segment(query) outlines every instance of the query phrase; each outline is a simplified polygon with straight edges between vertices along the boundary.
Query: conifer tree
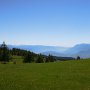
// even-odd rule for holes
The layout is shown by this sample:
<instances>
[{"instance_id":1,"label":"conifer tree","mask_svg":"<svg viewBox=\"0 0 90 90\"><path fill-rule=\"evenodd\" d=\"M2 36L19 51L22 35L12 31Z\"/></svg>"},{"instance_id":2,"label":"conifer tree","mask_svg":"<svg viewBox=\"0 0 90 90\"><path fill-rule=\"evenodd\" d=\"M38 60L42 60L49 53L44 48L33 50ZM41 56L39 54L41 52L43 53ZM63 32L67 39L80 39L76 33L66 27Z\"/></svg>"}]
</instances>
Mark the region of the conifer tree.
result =
<instances>
[{"instance_id":1,"label":"conifer tree","mask_svg":"<svg viewBox=\"0 0 90 90\"><path fill-rule=\"evenodd\" d=\"M4 41L3 43L0 47L0 61L7 62L9 62L11 58L8 47L7 46Z\"/></svg>"},{"instance_id":2,"label":"conifer tree","mask_svg":"<svg viewBox=\"0 0 90 90\"><path fill-rule=\"evenodd\" d=\"M77 56L77 60L80 60L80 56Z\"/></svg>"},{"instance_id":3,"label":"conifer tree","mask_svg":"<svg viewBox=\"0 0 90 90\"><path fill-rule=\"evenodd\" d=\"M36 63L43 63L44 61L43 56L41 54L37 56L39 57L37 58Z\"/></svg>"},{"instance_id":4,"label":"conifer tree","mask_svg":"<svg viewBox=\"0 0 90 90\"><path fill-rule=\"evenodd\" d=\"M54 62L55 60L55 58L51 55L49 54L47 58L46 57L46 62Z\"/></svg>"},{"instance_id":5,"label":"conifer tree","mask_svg":"<svg viewBox=\"0 0 90 90\"><path fill-rule=\"evenodd\" d=\"M24 57L23 63L30 63L34 61L33 55L29 52L27 52L27 53Z\"/></svg>"}]
</instances>

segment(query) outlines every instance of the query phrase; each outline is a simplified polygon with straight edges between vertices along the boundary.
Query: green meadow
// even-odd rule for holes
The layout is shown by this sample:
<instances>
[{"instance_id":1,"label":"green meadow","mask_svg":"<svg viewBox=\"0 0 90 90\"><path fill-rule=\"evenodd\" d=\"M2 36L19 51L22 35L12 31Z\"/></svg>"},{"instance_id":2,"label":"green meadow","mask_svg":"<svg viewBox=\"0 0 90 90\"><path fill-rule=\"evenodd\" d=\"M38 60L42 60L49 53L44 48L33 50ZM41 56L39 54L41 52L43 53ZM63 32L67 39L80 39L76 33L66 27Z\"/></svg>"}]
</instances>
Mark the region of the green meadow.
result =
<instances>
[{"instance_id":1,"label":"green meadow","mask_svg":"<svg viewBox=\"0 0 90 90\"><path fill-rule=\"evenodd\" d=\"M0 90L90 90L90 60L83 60L67 61L63 61L51 63L39 63L41 64L36 63L24 64L20 62L22 61L21 57L17 57L17 56L13 59L17 61L17 64L7 63L9 64L0 64Z\"/></svg>"}]
</instances>

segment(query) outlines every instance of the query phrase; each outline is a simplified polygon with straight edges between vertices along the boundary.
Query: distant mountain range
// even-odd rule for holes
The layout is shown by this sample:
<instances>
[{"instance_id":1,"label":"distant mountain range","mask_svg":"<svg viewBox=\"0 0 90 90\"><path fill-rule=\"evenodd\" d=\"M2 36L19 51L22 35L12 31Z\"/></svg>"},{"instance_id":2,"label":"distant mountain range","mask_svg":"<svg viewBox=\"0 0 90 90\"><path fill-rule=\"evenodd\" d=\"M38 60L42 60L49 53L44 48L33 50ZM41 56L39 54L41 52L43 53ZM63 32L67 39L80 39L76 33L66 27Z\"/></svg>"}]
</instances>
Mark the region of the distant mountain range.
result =
<instances>
[{"instance_id":1,"label":"distant mountain range","mask_svg":"<svg viewBox=\"0 0 90 90\"><path fill-rule=\"evenodd\" d=\"M29 50L36 53L40 53L52 51L55 52L63 52L69 49L69 47L64 47L54 46L50 46L36 45L9 45L8 46L10 49L15 48L24 49L25 50Z\"/></svg>"},{"instance_id":2,"label":"distant mountain range","mask_svg":"<svg viewBox=\"0 0 90 90\"><path fill-rule=\"evenodd\" d=\"M90 58L90 44L80 44L76 45L73 47L65 51L64 54L68 54L66 55L74 57L80 56L82 58Z\"/></svg>"},{"instance_id":3,"label":"distant mountain range","mask_svg":"<svg viewBox=\"0 0 90 90\"><path fill-rule=\"evenodd\" d=\"M54 46L50 46L36 45L18 45L20 46L12 45L8 45L8 46L10 49L15 48L24 49L25 50L29 50L36 53L41 53L45 55L47 55L51 54L55 56L70 57L75 57L80 56L82 58L90 58L90 44L77 44L79 45L75 45L74 47L64 47Z\"/></svg>"},{"instance_id":4,"label":"distant mountain range","mask_svg":"<svg viewBox=\"0 0 90 90\"><path fill-rule=\"evenodd\" d=\"M69 57L73 57L77 58L75 57L80 56L82 58L90 58L90 44L77 44L79 45L75 45L75 46L68 49L63 52L54 52L50 51L48 52L44 52L42 53L46 55L51 54L57 56Z\"/></svg>"}]
</instances>

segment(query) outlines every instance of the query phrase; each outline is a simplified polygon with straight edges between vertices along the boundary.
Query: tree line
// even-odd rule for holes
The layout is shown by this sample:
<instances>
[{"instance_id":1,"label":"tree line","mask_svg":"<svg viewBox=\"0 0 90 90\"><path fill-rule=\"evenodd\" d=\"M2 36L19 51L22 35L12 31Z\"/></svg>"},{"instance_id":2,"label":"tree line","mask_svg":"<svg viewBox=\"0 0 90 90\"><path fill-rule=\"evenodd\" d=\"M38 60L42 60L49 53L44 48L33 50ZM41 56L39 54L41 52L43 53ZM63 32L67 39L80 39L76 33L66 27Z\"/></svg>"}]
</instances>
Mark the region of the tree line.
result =
<instances>
[{"instance_id":1,"label":"tree line","mask_svg":"<svg viewBox=\"0 0 90 90\"><path fill-rule=\"evenodd\" d=\"M48 62L52 62L56 61L56 58L54 56L50 55L46 56L41 54L37 54L30 51L19 49L17 48L9 49L5 43L4 41L3 44L0 45L0 61L4 63L11 61L12 61L12 56L16 55L17 56L22 56L23 58L23 63L32 63L30 62L41 63Z\"/></svg>"}]
</instances>

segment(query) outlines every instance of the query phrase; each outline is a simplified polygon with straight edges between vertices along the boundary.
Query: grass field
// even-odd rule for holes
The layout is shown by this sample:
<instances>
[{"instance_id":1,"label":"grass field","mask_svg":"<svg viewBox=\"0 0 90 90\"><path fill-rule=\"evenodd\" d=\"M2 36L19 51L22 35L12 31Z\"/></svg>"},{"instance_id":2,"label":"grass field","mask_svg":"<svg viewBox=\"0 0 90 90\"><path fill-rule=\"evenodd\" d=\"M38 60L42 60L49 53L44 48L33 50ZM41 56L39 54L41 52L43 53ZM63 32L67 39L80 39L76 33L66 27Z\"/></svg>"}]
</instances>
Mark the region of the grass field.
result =
<instances>
[{"instance_id":1,"label":"grass field","mask_svg":"<svg viewBox=\"0 0 90 90\"><path fill-rule=\"evenodd\" d=\"M48 63L36 64L37 63L26 64L20 63L21 59L20 60L16 65L10 63L8 64L0 64L0 90L90 90L90 60L71 61L64 61L52 63ZM18 60L16 56L15 60Z\"/></svg>"}]
</instances>

